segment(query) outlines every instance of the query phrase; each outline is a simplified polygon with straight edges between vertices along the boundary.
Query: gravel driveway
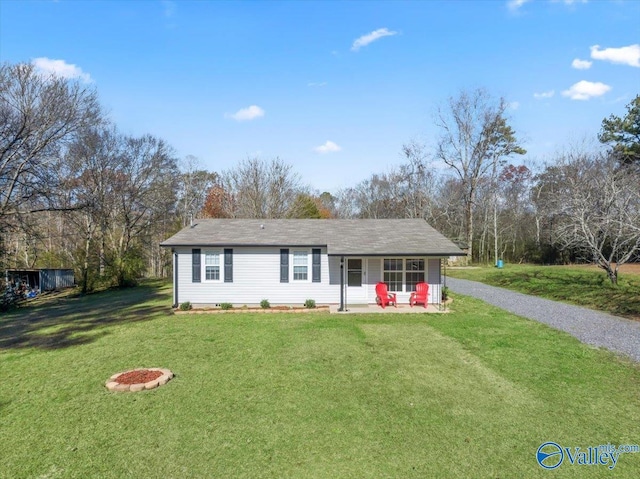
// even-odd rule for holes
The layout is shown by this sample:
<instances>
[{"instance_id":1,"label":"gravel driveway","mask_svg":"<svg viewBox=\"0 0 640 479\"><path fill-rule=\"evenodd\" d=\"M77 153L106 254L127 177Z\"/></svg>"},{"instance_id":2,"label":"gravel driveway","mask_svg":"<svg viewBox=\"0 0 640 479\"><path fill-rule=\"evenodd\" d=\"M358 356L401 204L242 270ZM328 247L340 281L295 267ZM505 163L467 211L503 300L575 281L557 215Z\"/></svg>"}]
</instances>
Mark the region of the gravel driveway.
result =
<instances>
[{"instance_id":1,"label":"gravel driveway","mask_svg":"<svg viewBox=\"0 0 640 479\"><path fill-rule=\"evenodd\" d=\"M621 353L640 363L640 322L633 321L585 308L511 291L506 289L487 285L478 282L447 277L446 284L454 292L474 297L523 317L544 323L554 328L567 332L587 344L606 348L617 353Z\"/></svg>"}]
</instances>

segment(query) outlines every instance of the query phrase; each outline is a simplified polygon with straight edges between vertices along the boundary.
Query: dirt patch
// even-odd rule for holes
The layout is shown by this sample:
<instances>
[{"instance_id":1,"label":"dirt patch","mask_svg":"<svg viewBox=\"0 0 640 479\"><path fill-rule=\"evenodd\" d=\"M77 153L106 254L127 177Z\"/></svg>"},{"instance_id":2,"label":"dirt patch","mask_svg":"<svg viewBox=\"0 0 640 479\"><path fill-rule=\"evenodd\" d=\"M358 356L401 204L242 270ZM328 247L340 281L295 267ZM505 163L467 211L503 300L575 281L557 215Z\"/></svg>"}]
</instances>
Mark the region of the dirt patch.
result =
<instances>
[{"instance_id":1,"label":"dirt patch","mask_svg":"<svg viewBox=\"0 0 640 479\"><path fill-rule=\"evenodd\" d=\"M640 263L627 263L629 264L625 264L620 267L619 272L626 274L640 275Z\"/></svg>"},{"instance_id":2,"label":"dirt patch","mask_svg":"<svg viewBox=\"0 0 640 479\"><path fill-rule=\"evenodd\" d=\"M640 276L640 263L627 263L620 266L619 270L619 274L627 274L636 275ZM590 270L605 271L595 265L572 265L566 267L573 268L581 268Z\"/></svg>"}]
</instances>

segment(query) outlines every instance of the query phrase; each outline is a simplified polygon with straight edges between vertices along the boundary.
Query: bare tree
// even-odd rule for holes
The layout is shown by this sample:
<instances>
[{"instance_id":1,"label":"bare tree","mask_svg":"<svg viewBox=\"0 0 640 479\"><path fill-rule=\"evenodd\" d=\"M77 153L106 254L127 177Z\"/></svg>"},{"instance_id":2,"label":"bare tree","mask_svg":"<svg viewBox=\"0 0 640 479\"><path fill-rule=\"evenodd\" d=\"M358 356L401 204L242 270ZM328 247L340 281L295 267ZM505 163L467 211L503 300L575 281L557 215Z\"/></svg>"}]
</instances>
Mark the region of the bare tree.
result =
<instances>
[{"instance_id":1,"label":"bare tree","mask_svg":"<svg viewBox=\"0 0 640 479\"><path fill-rule=\"evenodd\" d=\"M81 130L98 121L99 107L95 91L77 82L55 76L44 76L38 73L31 64L2 64L0 68L0 229L6 225L7 217L37 209L55 209L54 205L42 204L35 208L22 208L36 197L42 202L47 198L53 197L57 186L54 163L60 151Z\"/></svg>"},{"instance_id":2,"label":"bare tree","mask_svg":"<svg viewBox=\"0 0 640 479\"><path fill-rule=\"evenodd\" d=\"M621 166L613 155L578 154L574 153L560 158L553 168L553 176L560 180L553 183L556 189L553 195L546 195L549 212L556 218L554 228L557 241L565 248L571 248L583 254L606 272L612 284L617 284L619 267L630 261L640 250L640 191L638 187L640 176Z\"/></svg>"},{"instance_id":3,"label":"bare tree","mask_svg":"<svg viewBox=\"0 0 640 479\"><path fill-rule=\"evenodd\" d=\"M104 273L105 246L106 234L110 227L112 214L116 207L115 201L116 193L114 189L116 185L121 161L120 138L114 127L106 125L94 128L86 129L78 140L70 146L63 164L66 170L65 179L60 190L66 194L68 210L65 217L72 227L72 231L81 238L82 248L67 248L66 252L81 274L81 285L83 292L91 290L97 277ZM92 257L97 261L92 265Z\"/></svg>"},{"instance_id":4,"label":"bare tree","mask_svg":"<svg viewBox=\"0 0 640 479\"><path fill-rule=\"evenodd\" d=\"M436 115L436 124L442 131L436 150L436 156L450 166L460 180L463 193L465 238L469 248L468 259L473 257L474 226L474 211L479 181L490 173L498 173L497 162L504 157L520 151L513 133L505 118L507 104L503 97L495 101L483 88L470 92L463 91L456 97L450 97L446 108L439 108Z\"/></svg>"},{"instance_id":5,"label":"bare tree","mask_svg":"<svg viewBox=\"0 0 640 479\"><path fill-rule=\"evenodd\" d=\"M120 137L120 163L114 183L115 206L111 216L111 227L109 231L110 253L108 264L112 275L120 287L137 278L144 270L142 249L156 247L160 241L154 241L154 232L160 229L166 231L167 211L175 211L177 164L173 151L165 142L150 135L139 137Z\"/></svg>"},{"instance_id":6,"label":"bare tree","mask_svg":"<svg viewBox=\"0 0 640 479\"><path fill-rule=\"evenodd\" d=\"M434 198L435 202L434 212L435 211L433 226L461 246L466 246L464 223L463 191L461 183L458 178L450 177L442 178L439 184Z\"/></svg>"},{"instance_id":7,"label":"bare tree","mask_svg":"<svg viewBox=\"0 0 640 479\"><path fill-rule=\"evenodd\" d=\"M422 218L432 223L435 219L435 204L434 199L438 185L438 180L433 168L430 163L425 145L414 140L403 145L402 152L408 162L400 165L397 177L402 187L402 195L405 211L404 217L411 218Z\"/></svg>"},{"instance_id":8,"label":"bare tree","mask_svg":"<svg viewBox=\"0 0 640 479\"><path fill-rule=\"evenodd\" d=\"M343 217L364 218L422 218L433 221L434 215L434 197L438 184L438 179L429 164L425 147L418 142L412 141L402 146L402 155L406 162L390 169L384 173L374 173L367 179L362 181L353 187L344 189L338 193L337 203L339 216Z\"/></svg>"},{"instance_id":9,"label":"bare tree","mask_svg":"<svg viewBox=\"0 0 640 479\"><path fill-rule=\"evenodd\" d=\"M0 69L0 267L8 257L3 252L9 247L15 254L12 262L18 264L17 252L22 249L25 253L24 262L35 264L37 258L36 245L43 235L31 213L42 211L60 209L58 192L59 178L58 162L60 153L79 130L96 121L99 116L99 105L94 90L77 82L53 76L46 77L38 73L31 64L1 64ZM24 241L11 242L10 233L14 237L24 237ZM27 256L28 251L34 252Z\"/></svg>"},{"instance_id":10,"label":"bare tree","mask_svg":"<svg viewBox=\"0 0 640 479\"><path fill-rule=\"evenodd\" d=\"M189 155L183 160L182 165L181 172L177 180L178 208L177 208L181 221L182 226L189 224L191 218L201 213L204 209L211 191L215 187L219 186L219 176L217 173L204 170L199 167L199 162L196 157Z\"/></svg>"},{"instance_id":11,"label":"bare tree","mask_svg":"<svg viewBox=\"0 0 640 479\"><path fill-rule=\"evenodd\" d=\"M293 171L292 166L285 163L277 157L269 162L255 158L251 158L242 162L235 168L222 173L222 189L232 198L228 213L228 217L245 218L284 218L299 194L308 191L302 185L299 175Z\"/></svg>"},{"instance_id":12,"label":"bare tree","mask_svg":"<svg viewBox=\"0 0 640 479\"><path fill-rule=\"evenodd\" d=\"M531 170L526 165L514 165L510 164L503 167L498 178L498 194L494 196L498 198L499 215L501 227L496 235L500 240L496 249L504 256L510 248L509 257L514 260L527 260L527 248L531 246L530 238L535 238L535 225L533 209L530 204L531 185L533 176ZM493 226L496 227L497 220Z\"/></svg>"}]
</instances>

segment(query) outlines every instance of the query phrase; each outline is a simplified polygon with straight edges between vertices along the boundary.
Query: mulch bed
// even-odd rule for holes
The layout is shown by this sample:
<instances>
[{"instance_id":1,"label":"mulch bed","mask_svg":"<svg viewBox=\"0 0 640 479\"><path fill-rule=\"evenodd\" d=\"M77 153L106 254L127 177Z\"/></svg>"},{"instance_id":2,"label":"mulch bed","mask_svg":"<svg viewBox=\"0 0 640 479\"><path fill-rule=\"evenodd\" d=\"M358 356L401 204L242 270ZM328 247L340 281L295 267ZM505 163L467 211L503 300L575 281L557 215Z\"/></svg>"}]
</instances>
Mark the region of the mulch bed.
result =
<instances>
[{"instance_id":1,"label":"mulch bed","mask_svg":"<svg viewBox=\"0 0 640 479\"><path fill-rule=\"evenodd\" d=\"M110 377L105 384L106 388L112 391L122 392L127 391L136 392L146 390L154 389L167 383L174 375L170 370L162 368L140 368L115 374Z\"/></svg>"},{"instance_id":2,"label":"mulch bed","mask_svg":"<svg viewBox=\"0 0 640 479\"><path fill-rule=\"evenodd\" d=\"M271 306L270 308L252 307L240 307L228 309L216 308L195 308L185 311L178 309L174 309L174 314L208 314L231 313L264 313L268 314L289 313L303 313L326 312L330 310L329 306L318 306L315 308L280 306Z\"/></svg>"},{"instance_id":3,"label":"mulch bed","mask_svg":"<svg viewBox=\"0 0 640 479\"><path fill-rule=\"evenodd\" d=\"M156 379L164 374L160 371L154 370L146 370L136 370L124 373L118 376L114 381L123 384L130 384L146 383L155 379Z\"/></svg>"}]
</instances>

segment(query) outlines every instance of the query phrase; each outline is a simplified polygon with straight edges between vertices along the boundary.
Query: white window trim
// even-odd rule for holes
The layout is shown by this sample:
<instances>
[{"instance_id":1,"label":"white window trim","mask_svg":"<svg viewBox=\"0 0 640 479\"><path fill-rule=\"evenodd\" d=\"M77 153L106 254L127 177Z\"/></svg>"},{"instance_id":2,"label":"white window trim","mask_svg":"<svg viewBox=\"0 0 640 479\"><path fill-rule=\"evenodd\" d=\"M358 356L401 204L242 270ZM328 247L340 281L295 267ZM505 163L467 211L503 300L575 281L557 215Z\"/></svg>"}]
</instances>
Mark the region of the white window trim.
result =
<instances>
[{"instance_id":1,"label":"white window trim","mask_svg":"<svg viewBox=\"0 0 640 479\"><path fill-rule=\"evenodd\" d=\"M297 283L312 283L312 249L308 248L291 248L290 251L290 270L289 272L290 282ZM307 279L295 279L294 270L294 266L303 266L301 265L294 265L294 259L295 253L305 253L307 256Z\"/></svg>"},{"instance_id":2,"label":"white window trim","mask_svg":"<svg viewBox=\"0 0 640 479\"><path fill-rule=\"evenodd\" d=\"M424 278L424 282L427 282L428 278L427 270L428 266L428 262L426 257L407 257L403 259L403 264L404 268L403 273L403 286L404 292L412 292L407 289L407 274L411 272L418 272L422 271ZM424 270L407 270L407 260L422 260L424 265Z\"/></svg>"},{"instance_id":3,"label":"white window trim","mask_svg":"<svg viewBox=\"0 0 640 479\"><path fill-rule=\"evenodd\" d=\"M397 293L411 293L407 289L407 281L406 276L407 272L413 272L411 271L407 271L407 260L424 260L424 277L426 283L428 276L428 258L420 256L405 257L389 256L384 256L381 261L381 265L380 278L384 283L384 276L385 270L384 265L384 261L389 259L398 260L402 260L402 269L397 271L402 273L402 287L401 291L394 291Z\"/></svg>"},{"instance_id":4,"label":"white window trim","mask_svg":"<svg viewBox=\"0 0 640 479\"><path fill-rule=\"evenodd\" d=\"M224 267L223 263L224 259L223 250L204 250L203 248L201 255L202 272L201 273L201 281L204 283L220 283L224 281ZM207 279L206 270L206 254L217 254L218 256L219 279L216 280L212 279Z\"/></svg>"}]
</instances>

